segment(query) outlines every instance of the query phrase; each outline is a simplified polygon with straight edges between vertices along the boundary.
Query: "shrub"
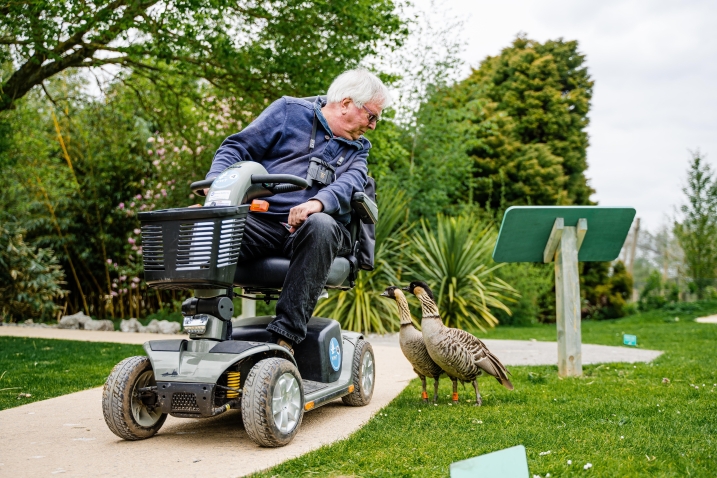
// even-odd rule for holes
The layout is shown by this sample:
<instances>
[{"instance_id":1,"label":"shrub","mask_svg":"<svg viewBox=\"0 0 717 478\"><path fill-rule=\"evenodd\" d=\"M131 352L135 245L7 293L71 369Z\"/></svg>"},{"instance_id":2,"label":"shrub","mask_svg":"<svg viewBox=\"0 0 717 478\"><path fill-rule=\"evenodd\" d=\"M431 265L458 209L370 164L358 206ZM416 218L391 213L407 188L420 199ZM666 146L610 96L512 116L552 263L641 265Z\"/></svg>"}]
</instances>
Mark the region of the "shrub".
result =
<instances>
[{"instance_id":1,"label":"shrub","mask_svg":"<svg viewBox=\"0 0 717 478\"><path fill-rule=\"evenodd\" d=\"M500 309L496 310L494 314L499 321L501 325L530 325L546 320L555 322L554 303L554 289L553 268L542 264L518 263L510 263L496 271L497 275L506 282L513 286L520 295L515 304L511 304L512 315ZM552 307L546 308L543 297L547 296Z\"/></svg>"},{"instance_id":2,"label":"shrub","mask_svg":"<svg viewBox=\"0 0 717 478\"><path fill-rule=\"evenodd\" d=\"M640 293L639 306L640 310L647 311L661 308L667 304L667 300L663 294L663 284L661 275L658 271L653 270L648 277L645 285Z\"/></svg>"},{"instance_id":3,"label":"shrub","mask_svg":"<svg viewBox=\"0 0 717 478\"><path fill-rule=\"evenodd\" d=\"M10 221L0 224L0 301L1 305L0 312L2 321L16 321L22 319L36 318L45 319L52 317L59 308L52 300L63 296L66 292L60 287L64 282L64 274L52 250L32 247L24 242L23 237L25 231L15 223Z\"/></svg>"}]
</instances>

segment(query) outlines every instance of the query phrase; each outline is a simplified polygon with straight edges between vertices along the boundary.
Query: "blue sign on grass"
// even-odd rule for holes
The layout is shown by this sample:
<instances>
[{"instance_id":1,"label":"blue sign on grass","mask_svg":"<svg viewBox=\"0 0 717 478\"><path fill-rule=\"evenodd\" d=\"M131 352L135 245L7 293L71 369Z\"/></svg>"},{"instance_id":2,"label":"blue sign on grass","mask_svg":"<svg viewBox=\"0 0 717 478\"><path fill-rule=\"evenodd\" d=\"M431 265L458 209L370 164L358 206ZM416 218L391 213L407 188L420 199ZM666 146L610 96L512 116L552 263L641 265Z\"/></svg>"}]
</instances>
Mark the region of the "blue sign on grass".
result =
<instances>
[{"instance_id":1,"label":"blue sign on grass","mask_svg":"<svg viewBox=\"0 0 717 478\"><path fill-rule=\"evenodd\" d=\"M632 346L636 346L637 344L637 339L635 335L625 334L623 336L623 341L624 345Z\"/></svg>"}]
</instances>

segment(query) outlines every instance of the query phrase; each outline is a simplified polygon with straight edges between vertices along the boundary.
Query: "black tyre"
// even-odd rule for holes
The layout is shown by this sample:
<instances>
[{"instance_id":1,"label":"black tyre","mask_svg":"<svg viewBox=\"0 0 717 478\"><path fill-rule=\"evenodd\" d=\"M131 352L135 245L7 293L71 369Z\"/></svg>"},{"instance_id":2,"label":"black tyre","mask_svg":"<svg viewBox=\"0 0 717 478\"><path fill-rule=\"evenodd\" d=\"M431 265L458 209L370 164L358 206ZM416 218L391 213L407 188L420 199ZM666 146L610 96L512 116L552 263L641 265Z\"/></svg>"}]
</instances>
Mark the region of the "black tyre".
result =
<instances>
[{"instance_id":1,"label":"black tyre","mask_svg":"<svg viewBox=\"0 0 717 478\"><path fill-rule=\"evenodd\" d=\"M375 381L375 360L372 346L367 342L360 338L357 342L354 352L352 368L354 391L350 394L342 397L342 401L346 404L352 406L364 406L370 403L373 394Z\"/></svg>"},{"instance_id":2,"label":"black tyre","mask_svg":"<svg viewBox=\"0 0 717 478\"><path fill-rule=\"evenodd\" d=\"M102 404L104 418L107 425L114 434L126 440L138 440L148 438L156 434L166 420L167 414L161 412L160 408L152 405L151 394L141 397L138 389L156 385L154 375L149 358L142 356L134 356L126 359L116 365L110 374L104 386Z\"/></svg>"},{"instance_id":3,"label":"black tyre","mask_svg":"<svg viewBox=\"0 0 717 478\"><path fill-rule=\"evenodd\" d=\"M250 438L260 446L271 447L278 447L286 445L294 438L303 420L304 408L304 390L300 375L294 364L283 358L269 358L258 362L249 373L243 388L241 408L244 426Z\"/></svg>"}]
</instances>

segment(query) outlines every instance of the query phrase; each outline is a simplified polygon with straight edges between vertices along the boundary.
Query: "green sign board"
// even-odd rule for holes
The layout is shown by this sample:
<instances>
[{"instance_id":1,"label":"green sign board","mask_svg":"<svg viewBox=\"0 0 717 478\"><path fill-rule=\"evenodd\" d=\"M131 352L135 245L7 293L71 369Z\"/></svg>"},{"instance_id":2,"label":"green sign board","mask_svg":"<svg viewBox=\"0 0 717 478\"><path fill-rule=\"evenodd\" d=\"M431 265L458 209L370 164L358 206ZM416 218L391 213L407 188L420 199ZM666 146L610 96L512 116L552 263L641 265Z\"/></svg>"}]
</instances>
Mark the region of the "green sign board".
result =
<instances>
[{"instance_id":1,"label":"green sign board","mask_svg":"<svg viewBox=\"0 0 717 478\"><path fill-rule=\"evenodd\" d=\"M626 207L580 206L514 206L506 210L501 226L498 239L493 254L493 259L497 262L543 262L544 251L556 219L563 218L565 227L575 227L580 219L587 219L587 232L578 253L578 260L583 262L592 261L611 261L617 258L630 228L636 212L634 208Z\"/></svg>"},{"instance_id":2,"label":"green sign board","mask_svg":"<svg viewBox=\"0 0 717 478\"><path fill-rule=\"evenodd\" d=\"M519 445L510 448L501 450L450 464L450 478L530 478L525 446Z\"/></svg>"}]
</instances>

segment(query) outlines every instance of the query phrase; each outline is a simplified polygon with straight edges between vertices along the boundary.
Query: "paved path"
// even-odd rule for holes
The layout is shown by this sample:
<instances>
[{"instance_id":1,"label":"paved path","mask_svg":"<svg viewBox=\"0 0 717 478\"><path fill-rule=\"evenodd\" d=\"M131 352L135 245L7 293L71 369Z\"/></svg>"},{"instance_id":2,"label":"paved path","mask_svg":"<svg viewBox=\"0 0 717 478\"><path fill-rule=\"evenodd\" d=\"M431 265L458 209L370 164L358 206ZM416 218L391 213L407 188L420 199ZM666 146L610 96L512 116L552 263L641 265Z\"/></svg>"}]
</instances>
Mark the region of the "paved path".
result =
<instances>
[{"instance_id":1,"label":"paved path","mask_svg":"<svg viewBox=\"0 0 717 478\"><path fill-rule=\"evenodd\" d=\"M149 440L134 442L121 441L107 429L102 416L101 405L102 388L97 388L30 404L0 412L0 476L177 476L206 476L227 477L240 476L264 469L346 437L358 429L399 394L415 375L402 355L395 335L369 338L375 350L377 376L375 393L370 406L359 408L346 407L339 400L306 414L299 434L288 446L276 449L261 448L253 444L241 426L240 413L232 411L217 417L205 420L168 418L158 435ZM486 344L507 365L557 364L557 344L549 342L485 340ZM71 339L87 341L138 343L162 337L155 334L124 334L116 332L78 331L27 327L0 327L0 335ZM584 363L650 361L662 352L619 347L611 347L583 344Z\"/></svg>"},{"instance_id":2,"label":"paved path","mask_svg":"<svg viewBox=\"0 0 717 478\"><path fill-rule=\"evenodd\" d=\"M702 323L704 323L717 324L717 315L711 315L713 316L709 316L695 319L695 322Z\"/></svg>"},{"instance_id":3,"label":"paved path","mask_svg":"<svg viewBox=\"0 0 717 478\"><path fill-rule=\"evenodd\" d=\"M557 365L557 342L506 340L482 339L489 349L507 366L526 365ZM649 362L661 355L662 351L648 350L622 346L610 346L587 344L581 344L583 365L589 364L619 362ZM397 334L389 334L384 336L370 335L367 339L374 345L392 345L398 347L398 341Z\"/></svg>"}]
</instances>

